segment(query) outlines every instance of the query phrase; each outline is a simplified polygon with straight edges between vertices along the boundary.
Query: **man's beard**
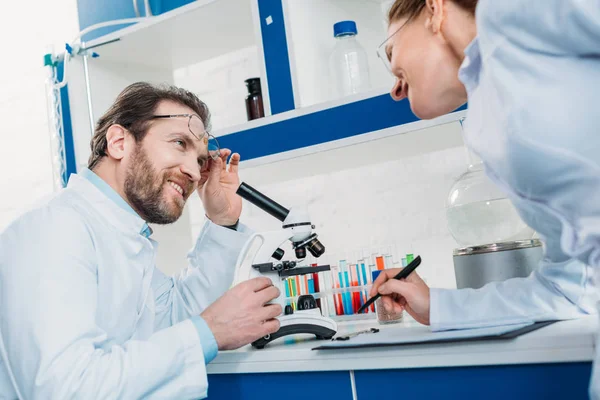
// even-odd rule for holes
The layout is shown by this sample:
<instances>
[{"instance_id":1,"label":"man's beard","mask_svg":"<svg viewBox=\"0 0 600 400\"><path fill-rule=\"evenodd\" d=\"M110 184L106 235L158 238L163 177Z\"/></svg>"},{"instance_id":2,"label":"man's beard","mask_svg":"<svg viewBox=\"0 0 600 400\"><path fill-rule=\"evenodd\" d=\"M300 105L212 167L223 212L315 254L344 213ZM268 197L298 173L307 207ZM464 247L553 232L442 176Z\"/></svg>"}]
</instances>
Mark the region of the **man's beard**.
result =
<instances>
[{"instance_id":1,"label":"man's beard","mask_svg":"<svg viewBox=\"0 0 600 400\"><path fill-rule=\"evenodd\" d=\"M164 198L164 189L171 174L159 174L154 168L147 155L140 145L132 156L131 165L128 169L124 184L124 192L130 202L143 219L149 223L160 224L169 224L175 222L182 214L186 199L178 199L174 202ZM184 188L187 197L192 189L190 187Z\"/></svg>"}]
</instances>

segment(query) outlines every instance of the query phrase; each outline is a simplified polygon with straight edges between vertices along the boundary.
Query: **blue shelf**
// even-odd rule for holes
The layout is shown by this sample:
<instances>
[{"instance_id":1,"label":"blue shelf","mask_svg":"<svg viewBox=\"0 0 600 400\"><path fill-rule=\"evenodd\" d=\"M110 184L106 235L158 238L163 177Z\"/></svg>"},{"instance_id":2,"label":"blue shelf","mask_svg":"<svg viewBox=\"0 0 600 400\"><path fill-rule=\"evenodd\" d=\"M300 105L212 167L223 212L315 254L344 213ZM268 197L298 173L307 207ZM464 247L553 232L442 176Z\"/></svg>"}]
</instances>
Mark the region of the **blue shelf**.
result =
<instances>
[{"instance_id":1,"label":"blue shelf","mask_svg":"<svg viewBox=\"0 0 600 400\"><path fill-rule=\"evenodd\" d=\"M245 160L249 160L352 137L384 129L415 122L420 120L411 112L408 101L395 102L387 93L377 96L305 114L300 115L227 134L219 137L220 147L229 148L242 154ZM456 111L467 109L465 105Z\"/></svg>"}]
</instances>

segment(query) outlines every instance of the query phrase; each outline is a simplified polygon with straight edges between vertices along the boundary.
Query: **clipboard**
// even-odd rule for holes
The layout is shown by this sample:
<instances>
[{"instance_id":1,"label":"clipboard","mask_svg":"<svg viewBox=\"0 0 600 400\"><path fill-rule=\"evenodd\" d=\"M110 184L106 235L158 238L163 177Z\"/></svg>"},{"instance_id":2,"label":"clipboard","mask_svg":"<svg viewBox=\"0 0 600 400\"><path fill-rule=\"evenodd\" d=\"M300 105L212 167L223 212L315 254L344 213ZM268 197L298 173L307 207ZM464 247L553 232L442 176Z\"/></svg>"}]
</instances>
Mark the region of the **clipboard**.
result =
<instances>
[{"instance_id":1,"label":"clipboard","mask_svg":"<svg viewBox=\"0 0 600 400\"><path fill-rule=\"evenodd\" d=\"M478 341L489 340L509 340L525 334L542 328L557 322L556 320L529 323L481 328L467 329L436 332L432 332L425 326L392 328L383 330L377 333L360 335L352 338L346 341L330 341L311 350L326 350L349 349L379 347L412 345L433 344Z\"/></svg>"}]
</instances>

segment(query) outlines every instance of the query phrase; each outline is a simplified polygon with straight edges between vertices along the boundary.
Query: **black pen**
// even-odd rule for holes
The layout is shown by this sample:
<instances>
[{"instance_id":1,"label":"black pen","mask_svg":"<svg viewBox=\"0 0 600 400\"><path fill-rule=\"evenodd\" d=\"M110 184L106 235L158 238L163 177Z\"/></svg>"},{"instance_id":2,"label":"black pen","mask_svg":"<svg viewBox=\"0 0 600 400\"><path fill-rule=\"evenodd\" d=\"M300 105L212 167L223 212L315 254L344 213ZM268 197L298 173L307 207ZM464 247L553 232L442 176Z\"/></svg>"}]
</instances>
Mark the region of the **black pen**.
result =
<instances>
[{"instance_id":1,"label":"black pen","mask_svg":"<svg viewBox=\"0 0 600 400\"><path fill-rule=\"evenodd\" d=\"M421 258L422 257L418 256L391 279L397 280L404 279L410 275L421 263ZM365 310L379 298L382 296L378 293L368 300L364 305L360 307L356 314L359 314Z\"/></svg>"}]
</instances>

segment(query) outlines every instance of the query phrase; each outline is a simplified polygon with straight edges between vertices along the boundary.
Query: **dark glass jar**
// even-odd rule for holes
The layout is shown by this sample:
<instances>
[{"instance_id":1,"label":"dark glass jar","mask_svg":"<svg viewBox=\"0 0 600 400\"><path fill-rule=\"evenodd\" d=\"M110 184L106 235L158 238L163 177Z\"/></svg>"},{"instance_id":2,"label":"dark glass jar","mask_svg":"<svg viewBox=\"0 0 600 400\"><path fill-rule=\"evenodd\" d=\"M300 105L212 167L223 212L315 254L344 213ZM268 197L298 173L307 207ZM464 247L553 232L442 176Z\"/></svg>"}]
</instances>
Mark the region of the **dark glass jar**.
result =
<instances>
[{"instance_id":1,"label":"dark glass jar","mask_svg":"<svg viewBox=\"0 0 600 400\"><path fill-rule=\"evenodd\" d=\"M264 117L264 112L262 95L261 91L260 78L252 78L245 80L246 85L249 93L245 100L246 104L247 116L249 121L259 118Z\"/></svg>"}]
</instances>

